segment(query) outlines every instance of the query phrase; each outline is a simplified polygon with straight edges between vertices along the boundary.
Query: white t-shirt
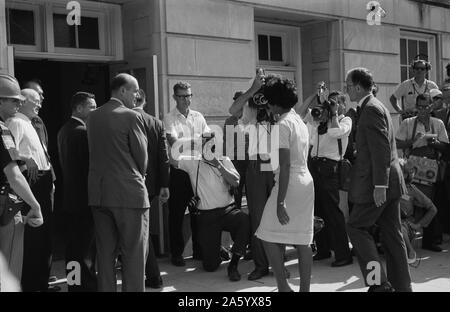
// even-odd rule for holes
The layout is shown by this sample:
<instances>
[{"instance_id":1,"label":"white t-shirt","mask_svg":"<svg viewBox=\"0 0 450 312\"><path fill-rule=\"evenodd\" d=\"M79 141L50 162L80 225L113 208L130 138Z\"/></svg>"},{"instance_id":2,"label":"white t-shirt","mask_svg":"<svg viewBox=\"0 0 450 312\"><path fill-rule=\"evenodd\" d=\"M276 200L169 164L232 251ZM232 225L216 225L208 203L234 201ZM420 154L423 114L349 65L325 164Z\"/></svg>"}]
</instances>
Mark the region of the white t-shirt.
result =
<instances>
[{"instance_id":1,"label":"white t-shirt","mask_svg":"<svg viewBox=\"0 0 450 312\"><path fill-rule=\"evenodd\" d=\"M422 85L423 86L418 85L414 78L403 81L401 84L400 83L394 93L394 95L398 100L402 101L403 97L403 109L400 102L400 106L403 110L408 111L415 111L416 99L419 94L429 93L430 89L438 89L437 85L432 81L426 79Z\"/></svg>"},{"instance_id":2,"label":"white t-shirt","mask_svg":"<svg viewBox=\"0 0 450 312\"><path fill-rule=\"evenodd\" d=\"M179 157L178 168L188 173L190 178L193 191L195 195L197 172L198 168L198 176L197 193L200 199L200 203L198 209L203 210L210 210L216 208L228 206L234 202L234 198L229 192L229 186L222 176L218 169L200 160L200 157L183 155ZM224 167L238 174L234 166L228 157L221 158Z\"/></svg>"}]
</instances>

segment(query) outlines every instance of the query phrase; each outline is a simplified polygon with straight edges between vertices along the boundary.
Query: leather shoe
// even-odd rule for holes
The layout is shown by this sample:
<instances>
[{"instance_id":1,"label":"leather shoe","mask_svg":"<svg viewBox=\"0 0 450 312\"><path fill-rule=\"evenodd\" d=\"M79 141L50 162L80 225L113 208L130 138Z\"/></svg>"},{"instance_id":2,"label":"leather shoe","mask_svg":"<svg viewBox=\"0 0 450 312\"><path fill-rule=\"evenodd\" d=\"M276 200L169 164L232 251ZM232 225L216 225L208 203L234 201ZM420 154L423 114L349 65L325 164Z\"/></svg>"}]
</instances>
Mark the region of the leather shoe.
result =
<instances>
[{"instance_id":1,"label":"leather shoe","mask_svg":"<svg viewBox=\"0 0 450 312\"><path fill-rule=\"evenodd\" d=\"M327 252L329 253L320 254L322 253L317 253L317 254L313 256L313 260L316 261L322 260L326 259L331 258L331 252Z\"/></svg>"},{"instance_id":2,"label":"leather shoe","mask_svg":"<svg viewBox=\"0 0 450 312\"><path fill-rule=\"evenodd\" d=\"M338 260L332 262L331 265L333 267L340 267L352 264L353 262L353 260L351 256L350 258L341 260L338 261Z\"/></svg>"},{"instance_id":3,"label":"leather shoe","mask_svg":"<svg viewBox=\"0 0 450 312\"><path fill-rule=\"evenodd\" d=\"M395 292L395 290L389 282L386 282L380 285L374 285L369 287L368 292Z\"/></svg>"},{"instance_id":4,"label":"leather shoe","mask_svg":"<svg viewBox=\"0 0 450 312\"><path fill-rule=\"evenodd\" d=\"M185 261L182 256L177 256L179 257L172 257L171 259L171 263L176 266L180 267L185 266Z\"/></svg>"},{"instance_id":5,"label":"leather shoe","mask_svg":"<svg viewBox=\"0 0 450 312\"><path fill-rule=\"evenodd\" d=\"M263 277L268 275L269 274L269 270L267 269L255 269L255 270L251 272L248 276L248 280L252 281L255 280L261 279Z\"/></svg>"},{"instance_id":6,"label":"leather shoe","mask_svg":"<svg viewBox=\"0 0 450 312\"><path fill-rule=\"evenodd\" d=\"M428 245L422 246L422 249L424 249L436 252L442 252L442 248L436 244L430 244L432 245Z\"/></svg>"},{"instance_id":7,"label":"leather shoe","mask_svg":"<svg viewBox=\"0 0 450 312\"><path fill-rule=\"evenodd\" d=\"M229 280L233 282L242 280L241 279L241 275L238 270L237 267L237 266L232 265L234 266L230 266L227 268Z\"/></svg>"},{"instance_id":8,"label":"leather shoe","mask_svg":"<svg viewBox=\"0 0 450 312\"><path fill-rule=\"evenodd\" d=\"M148 287L156 289L162 288L163 286L163 282L161 276L157 277L151 277L145 280L145 286Z\"/></svg>"}]
</instances>

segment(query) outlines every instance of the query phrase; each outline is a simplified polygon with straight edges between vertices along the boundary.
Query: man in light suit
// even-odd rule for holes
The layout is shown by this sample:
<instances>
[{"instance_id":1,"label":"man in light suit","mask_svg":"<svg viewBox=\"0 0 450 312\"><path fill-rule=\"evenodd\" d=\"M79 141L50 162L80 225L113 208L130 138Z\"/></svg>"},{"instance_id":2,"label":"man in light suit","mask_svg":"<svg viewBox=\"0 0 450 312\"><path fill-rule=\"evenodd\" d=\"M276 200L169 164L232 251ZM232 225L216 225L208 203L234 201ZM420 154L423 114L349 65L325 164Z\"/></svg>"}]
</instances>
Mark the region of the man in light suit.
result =
<instances>
[{"instance_id":1,"label":"man in light suit","mask_svg":"<svg viewBox=\"0 0 450 312\"><path fill-rule=\"evenodd\" d=\"M346 78L346 89L351 101L357 102L361 109L356 138L357 157L353 169L349 196L354 205L348 221L348 234L355 249L366 285L370 286L369 291L412 291L405 244L401 231L399 198L406 193L406 189L398 158L392 121L388 109L377 99L371 93L373 82L372 74L366 68L356 68L349 71ZM383 267L370 231L375 224L379 225L386 258L387 276Z\"/></svg>"},{"instance_id":2,"label":"man in light suit","mask_svg":"<svg viewBox=\"0 0 450 312\"><path fill-rule=\"evenodd\" d=\"M145 178L147 167L147 142L143 117L137 112L133 111L139 88L138 82L133 76L126 74L119 74L111 80L111 99L98 109L90 114L87 121L89 152L88 199L93 212L95 228L98 265L98 285L99 291L116 292L116 279L114 267L115 258L120 252L122 263L122 291L141 292L145 291L144 278L146 248L148 240L149 204L148 194L145 183Z\"/></svg>"},{"instance_id":3,"label":"man in light suit","mask_svg":"<svg viewBox=\"0 0 450 312\"><path fill-rule=\"evenodd\" d=\"M68 292L81 291L85 292L97 290L97 286L95 266L95 247L94 224L92 213L88 205L88 185L89 155L86 125L85 123L89 114L96 109L95 95L84 92L78 92L73 95L70 103L72 114L71 118L65 123L58 133L58 153L63 176L63 202L65 226L65 240L66 244L65 255L66 265L72 261L76 261L80 264L81 272L81 285L68 285Z\"/></svg>"},{"instance_id":4,"label":"man in light suit","mask_svg":"<svg viewBox=\"0 0 450 312\"><path fill-rule=\"evenodd\" d=\"M140 113L144 119L146 132L148 143L148 161L146 185L148 190L150 204L155 197L159 195L159 199L163 204L169 199L169 187L170 167L167 149L167 143L164 126L162 122L144 111L146 103L146 96L144 91L140 88L134 110ZM149 234L149 242L145 273L146 279L145 283L147 287L156 288L161 288L163 284L152 241ZM157 209L158 207L153 208Z\"/></svg>"}]
</instances>

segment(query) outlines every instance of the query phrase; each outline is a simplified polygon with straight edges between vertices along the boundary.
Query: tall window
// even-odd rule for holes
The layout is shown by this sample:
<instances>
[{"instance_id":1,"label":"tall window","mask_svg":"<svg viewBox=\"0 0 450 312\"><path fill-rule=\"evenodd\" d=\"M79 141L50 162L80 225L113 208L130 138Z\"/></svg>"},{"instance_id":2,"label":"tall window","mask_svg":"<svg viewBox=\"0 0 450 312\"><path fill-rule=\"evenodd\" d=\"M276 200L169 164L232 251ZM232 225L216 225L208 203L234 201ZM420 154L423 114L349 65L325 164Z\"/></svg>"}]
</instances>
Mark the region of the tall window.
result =
<instances>
[{"instance_id":1,"label":"tall window","mask_svg":"<svg viewBox=\"0 0 450 312\"><path fill-rule=\"evenodd\" d=\"M269 35L263 34L258 34L258 57L260 61L264 61L283 62L283 38L280 36Z\"/></svg>"},{"instance_id":2,"label":"tall window","mask_svg":"<svg viewBox=\"0 0 450 312\"><path fill-rule=\"evenodd\" d=\"M435 59L434 54L434 38L430 35L426 35L418 34L410 32L402 32L400 42L400 61L401 81L412 78L414 74L410 65L416 56L420 56L420 58L428 61L433 64ZM435 76L433 71L428 73L427 78L432 80Z\"/></svg>"}]
</instances>

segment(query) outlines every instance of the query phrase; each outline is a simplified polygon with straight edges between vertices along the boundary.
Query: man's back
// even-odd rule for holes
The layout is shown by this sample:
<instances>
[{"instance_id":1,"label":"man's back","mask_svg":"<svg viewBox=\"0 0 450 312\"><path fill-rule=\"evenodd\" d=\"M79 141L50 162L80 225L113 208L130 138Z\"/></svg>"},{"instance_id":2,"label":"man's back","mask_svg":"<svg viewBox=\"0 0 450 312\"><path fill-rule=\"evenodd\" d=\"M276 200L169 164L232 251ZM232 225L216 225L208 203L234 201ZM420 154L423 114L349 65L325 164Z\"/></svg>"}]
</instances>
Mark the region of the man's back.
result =
<instances>
[{"instance_id":1,"label":"man's back","mask_svg":"<svg viewBox=\"0 0 450 312\"><path fill-rule=\"evenodd\" d=\"M77 120L70 118L58 132L58 146L59 158L63 175L64 191L64 209L75 212L88 206L87 193L87 182L89 166L89 156L87 134L86 126Z\"/></svg>"},{"instance_id":2,"label":"man's back","mask_svg":"<svg viewBox=\"0 0 450 312\"><path fill-rule=\"evenodd\" d=\"M89 115L87 125L89 145L89 202L91 206L114 207L145 208L149 207L147 191L145 185L145 176L147 164L147 141L142 116L115 101L110 101Z\"/></svg>"},{"instance_id":3,"label":"man's back","mask_svg":"<svg viewBox=\"0 0 450 312\"><path fill-rule=\"evenodd\" d=\"M366 105L363 103L356 136L356 144L357 156L353 170L352 185L350 193L350 197L353 202L362 204L373 202L373 190L375 185L380 186L387 186L387 197L392 199L398 198L405 193L405 186L402 173L399 164L392 122L389 111L379 100L371 96Z\"/></svg>"}]
</instances>

